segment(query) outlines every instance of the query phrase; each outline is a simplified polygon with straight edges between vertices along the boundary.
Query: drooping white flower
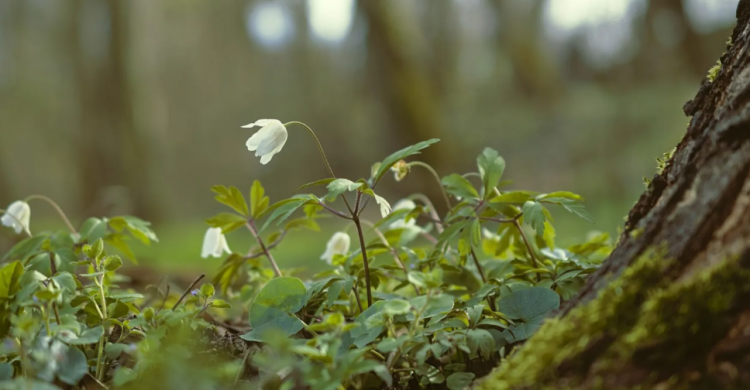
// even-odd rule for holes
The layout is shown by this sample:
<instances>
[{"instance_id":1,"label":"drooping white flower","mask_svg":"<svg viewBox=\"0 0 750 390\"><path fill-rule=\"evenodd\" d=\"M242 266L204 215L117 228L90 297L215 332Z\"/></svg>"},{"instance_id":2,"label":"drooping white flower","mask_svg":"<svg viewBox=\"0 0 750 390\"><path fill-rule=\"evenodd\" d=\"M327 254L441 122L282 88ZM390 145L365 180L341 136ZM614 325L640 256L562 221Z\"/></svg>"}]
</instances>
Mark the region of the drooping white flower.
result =
<instances>
[{"instance_id":1,"label":"drooping white flower","mask_svg":"<svg viewBox=\"0 0 750 390\"><path fill-rule=\"evenodd\" d=\"M332 264L333 259L334 255L344 255L348 253L350 245L350 239L349 235L343 232L336 232L329 240L326 247L326 250L320 258L321 260L325 260L328 264Z\"/></svg>"},{"instance_id":2,"label":"drooping white flower","mask_svg":"<svg viewBox=\"0 0 750 390\"><path fill-rule=\"evenodd\" d=\"M288 137L288 133L286 128L279 120L273 119L261 119L247 125L241 126L243 128L251 128L257 126L261 129L251 136L246 143L246 145L249 151L255 151L255 157L261 157L260 162L264 165L271 161L273 156L281 151L286 142Z\"/></svg>"},{"instance_id":3,"label":"drooping white flower","mask_svg":"<svg viewBox=\"0 0 750 390\"><path fill-rule=\"evenodd\" d=\"M222 252L231 253L224 235L221 228L215 227L211 227L206 231L203 242L202 253L202 258L213 257L221 257Z\"/></svg>"},{"instance_id":4,"label":"drooping white flower","mask_svg":"<svg viewBox=\"0 0 750 390\"><path fill-rule=\"evenodd\" d=\"M7 209L0 219L0 223L4 226L14 229L15 233L19 234L25 230L28 232L30 220L30 208L27 202L21 201L14 201Z\"/></svg>"}]
</instances>

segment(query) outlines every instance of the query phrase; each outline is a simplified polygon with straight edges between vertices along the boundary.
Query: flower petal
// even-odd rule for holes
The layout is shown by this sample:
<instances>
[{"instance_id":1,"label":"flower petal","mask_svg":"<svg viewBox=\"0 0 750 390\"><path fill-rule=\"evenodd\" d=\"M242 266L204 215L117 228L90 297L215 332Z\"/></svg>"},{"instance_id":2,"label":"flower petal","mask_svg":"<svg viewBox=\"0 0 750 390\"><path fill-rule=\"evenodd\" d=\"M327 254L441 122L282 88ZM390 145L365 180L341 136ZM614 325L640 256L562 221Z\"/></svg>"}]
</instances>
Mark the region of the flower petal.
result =
<instances>
[{"instance_id":1,"label":"flower petal","mask_svg":"<svg viewBox=\"0 0 750 390\"><path fill-rule=\"evenodd\" d=\"M257 155L262 156L271 153L279 152L283 147L288 137L288 131L280 124L272 124L263 128L261 131L268 129L268 132L264 135L264 139L260 143L257 149Z\"/></svg>"},{"instance_id":2,"label":"flower petal","mask_svg":"<svg viewBox=\"0 0 750 390\"><path fill-rule=\"evenodd\" d=\"M255 126L261 126L259 127L265 126L273 122L281 122L275 119L260 119L255 122L242 126L240 127L243 128L251 128Z\"/></svg>"},{"instance_id":3,"label":"flower petal","mask_svg":"<svg viewBox=\"0 0 750 390\"><path fill-rule=\"evenodd\" d=\"M215 256L216 249L219 245L221 235L222 237L221 228L210 227L205 233L203 242L201 258L207 258L210 256ZM219 251L219 256L221 253Z\"/></svg>"}]
</instances>

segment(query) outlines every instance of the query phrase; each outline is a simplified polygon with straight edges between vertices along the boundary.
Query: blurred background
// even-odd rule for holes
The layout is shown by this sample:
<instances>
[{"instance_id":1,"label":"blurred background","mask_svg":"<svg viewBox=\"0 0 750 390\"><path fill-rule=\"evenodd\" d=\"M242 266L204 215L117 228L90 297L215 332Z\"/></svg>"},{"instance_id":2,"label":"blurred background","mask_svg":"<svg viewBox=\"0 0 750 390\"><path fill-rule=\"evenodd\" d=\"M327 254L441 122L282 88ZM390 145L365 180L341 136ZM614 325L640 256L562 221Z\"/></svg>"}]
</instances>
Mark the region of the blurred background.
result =
<instances>
[{"instance_id":1,"label":"blurred background","mask_svg":"<svg viewBox=\"0 0 750 390\"><path fill-rule=\"evenodd\" d=\"M37 192L55 198L78 226L88 216L134 214L151 221L162 242L151 248L140 248L142 265L187 272L218 269L220 261L199 259L205 219L224 209L212 199L211 184L235 185L246 193L254 179L262 180L272 201L291 196L299 185L327 176L312 140L301 127L292 128L285 150L264 167L243 144L253 131L239 127L261 118L303 121L316 130L338 175L354 179L368 175L370 165L397 149L434 136L443 140L421 156L443 174L476 170L475 158L486 145L497 149L507 162L505 178L515 181L509 188L544 191L569 190L585 196L594 225L554 210L560 244L572 244L591 229L615 233L655 170L655 158L679 143L688 122L680 107L695 94L706 73L725 49L739 0L175 0L1 0L0 5L0 206ZM329 223L320 234L297 233L277 253L282 266L319 263L309 252L322 253L331 230L341 227ZM405 182L396 183L389 177L379 190L392 202L416 190L437 198L437 187L426 172L414 171ZM64 228L47 204L33 203L31 230ZM240 232L230 235L230 245L244 252L252 238ZM18 239L9 228L0 232L0 252L4 252Z\"/></svg>"}]
</instances>

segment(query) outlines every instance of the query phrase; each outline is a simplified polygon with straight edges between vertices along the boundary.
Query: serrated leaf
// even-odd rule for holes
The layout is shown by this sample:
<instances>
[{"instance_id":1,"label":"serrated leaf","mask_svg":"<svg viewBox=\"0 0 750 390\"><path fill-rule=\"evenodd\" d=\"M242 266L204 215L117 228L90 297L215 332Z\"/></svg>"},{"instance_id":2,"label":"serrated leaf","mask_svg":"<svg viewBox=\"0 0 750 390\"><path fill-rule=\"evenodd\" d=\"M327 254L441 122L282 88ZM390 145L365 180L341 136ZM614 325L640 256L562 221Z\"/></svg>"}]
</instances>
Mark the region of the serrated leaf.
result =
<instances>
[{"instance_id":1,"label":"serrated leaf","mask_svg":"<svg viewBox=\"0 0 750 390\"><path fill-rule=\"evenodd\" d=\"M158 238L157 237L150 227L151 223L132 216L119 216L111 218L108 222L110 227L111 227L118 232L122 232L125 228L137 239L146 245L150 245L151 241L158 242Z\"/></svg>"},{"instance_id":2,"label":"serrated leaf","mask_svg":"<svg viewBox=\"0 0 750 390\"><path fill-rule=\"evenodd\" d=\"M40 234L35 236L27 238L19 242L11 248L11 250L4 255L3 260L24 260L39 250L42 244L49 236L44 234Z\"/></svg>"},{"instance_id":3,"label":"serrated leaf","mask_svg":"<svg viewBox=\"0 0 750 390\"><path fill-rule=\"evenodd\" d=\"M20 280L24 270L22 263L19 261L15 261L4 265L0 270L0 298L9 298L16 294L20 286Z\"/></svg>"},{"instance_id":4,"label":"serrated leaf","mask_svg":"<svg viewBox=\"0 0 750 390\"><path fill-rule=\"evenodd\" d=\"M230 308L232 307L231 304L230 304L224 300L220 299L216 299L211 301L210 306L216 308Z\"/></svg>"},{"instance_id":5,"label":"serrated leaf","mask_svg":"<svg viewBox=\"0 0 750 390\"><path fill-rule=\"evenodd\" d=\"M329 202L332 202L340 195L346 192L354 191L358 189L364 185L360 182L353 182L348 179L340 178L332 181L327 185L328 193L325 199Z\"/></svg>"},{"instance_id":6,"label":"serrated leaf","mask_svg":"<svg viewBox=\"0 0 750 390\"><path fill-rule=\"evenodd\" d=\"M221 228L223 234L227 234L239 228L243 227L247 223L247 219L241 216L234 213L226 212L222 212L206 220L206 222L209 226Z\"/></svg>"},{"instance_id":7,"label":"serrated leaf","mask_svg":"<svg viewBox=\"0 0 750 390\"><path fill-rule=\"evenodd\" d=\"M442 178L441 182L448 193L460 198L478 198L479 196L476 190L466 178L457 174L452 174Z\"/></svg>"},{"instance_id":8,"label":"serrated leaf","mask_svg":"<svg viewBox=\"0 0 750 390\"><path fill-rule=\"evenodd\" d=\"M221 203L230 207L239 213L244 216L249 216L249 212L247 204L243 195L236 187L228 187L217 185L210 189L216 194L215 199Z\"/></svg>"},{"instance_id":9,"label":"serrated leaf","mask_svg":"<svg viewBox=\"0 0 750 390\"><path fill-rule=\"evenodd\" d=\"M319 180L318 180L314 182L308 183L301 186L297 189L299 190L315 186L319 186L323 185L327 186L328 185L333 181L337 179L335 178L329 178L331 177Z\"/></svg>"},{"instance_id":10,"label":"serrated leaf","mask_svg":"<svg viewBox=\"0 0 750 390\"><path fill-rule=\"evenodd\" d=\"M446 378L446 382L448 389L453 390L462 390L470 385L474 378L475 374L467 372L457 372L452 374Z\"/></svg>"},{"instance_id":11,"label":"serrated leaf","mask_svg":"<svg viewBox=\"0 0 750 390\"><path fill-rule=\"evenodd\" d=\"M503 158L499 156L498 152L490 148L485 148L482 154L478 157L477 161L479 172L483 182L484 188L484 200L488 199L494 195L494 189L499 183L505 168L505 162Z\"/></svg>"},{"instance_id":12,"label":"serrated leaf","mask_svg":"<svg viewBox=\"0 0 750 390\"><path fill-rule=\"evenodd\" d=\"M83 224L79 230L80 238L82 242L84 241L90 243L104 237L106 233L107 221L97 218L88 218Z\"/></svg>"},{"instance_id":13,"label":"serrated leaf","mask_svg":"<svg viewBox=\"0 0 750 390\"><path fill-rule=\"evenodd\" d=\"M255 180L251 188L250 193L250 215L255 218L259 216L269 204L270 200L265 194L264 188L259 180Z\"/></svg>"},{"instance_id":14,"label":"serrated leaf","mask_svg":"<svg viewBox=\"0 0 750 390\"><path fill-rule=\"evenodd\" d=\"M538 236L544 236L544 226L545 219L544 210L543 206L539 203L534 201L527 201L523 207L524 222L528 224L534 229Z\"/></svg>"},{"instance_id":15,"label":"serrated leaf","mask_svg":"<svg viewBox=\"0 0 750 390\"><path fill-rule=\"evenodd\" d=\"M299 208L312 200L309 195L295 195L294 197L280 202L281 204L277 207L272 206L274 209L270 216L266 220L261 230L262 231L266 229L271 223L276 222L277 227Z\"/></svg>"}]
</instances>

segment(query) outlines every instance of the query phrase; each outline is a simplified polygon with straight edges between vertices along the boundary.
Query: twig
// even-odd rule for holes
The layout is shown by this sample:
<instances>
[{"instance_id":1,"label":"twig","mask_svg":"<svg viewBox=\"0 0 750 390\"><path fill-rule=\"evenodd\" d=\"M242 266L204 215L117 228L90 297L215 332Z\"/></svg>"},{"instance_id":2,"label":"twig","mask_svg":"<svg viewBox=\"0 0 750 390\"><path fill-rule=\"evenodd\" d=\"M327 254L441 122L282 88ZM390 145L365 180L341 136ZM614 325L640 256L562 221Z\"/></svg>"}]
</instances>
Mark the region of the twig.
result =
<instances>
[{"instance_id":1,"label":"twig","mask_svg":"<svg viewBox=\"0 0 750 390\"><path fill-rule=\"evenodd\" d=\"M172 310L176 309L183 300L192 290L197 283L205 277L205 274L201 274L193 281L185 291L174 305L173 304Z\"/></svg>"},{"instance_id":2,"label":"twig","mask_svg":"<svg viewBox=\"0 0 750 390\"><path fill-rule=\"evenodd\" d=\"M353 221L357 229L363 260L365 274L366 292L367 298L368 308L372 306L372 299L370 277L369 267L367 254L366 245L364 238L363 231L359 217L355 215L353 218Z\"/></svg>"},{"instance_id":3,"label":"twig","mask_svg":"<svg viewBox=\"0 0 750 390\"><path fill-rule=\"evenodd\" d=\"M274 258L264 243L258 232L258 231L254 223L255 222L251 220L246 223L246 225L253 235L271 264L274 271L277 277L283 276Z\"/></svg>"},{"instance_id":4,"label":"twig","mask_svg":"<svg viewBox=\"0 0 750 390\"><path fill-rule=\"evenodd\" d=\"M363 313L363 308L357 287L358 287L359 280L356 280L358 281L354 284L353 289L358 307L361 315L362 311Z\"/></svg>"},{"instance_id":5,"label":"twig","mask_svg":"<svg viewBox=\"0 0 750 390\"><path fill-rule=\"evenodd\" d=\"M280 236L272 243L270 244L266 247L269 251L279 245L288 232L288 230L282 230L282 232ZM247 260L257 258L262 256L266 254L265 253L261 251L262 252L253 253L251 252L242 259Z\"/></svg>"},{"instance_id":6,"label":"twig","mask_svg":"<svg viewBox=\"0 0 750 390\"><path fill-rule=\"evenodd\" d=\"M346 219L351 220L352 218L344 213L334 209L331 207L322 202L319 202L318 204L333 214L344 219Z\"/></svg>"}]
</instances>

